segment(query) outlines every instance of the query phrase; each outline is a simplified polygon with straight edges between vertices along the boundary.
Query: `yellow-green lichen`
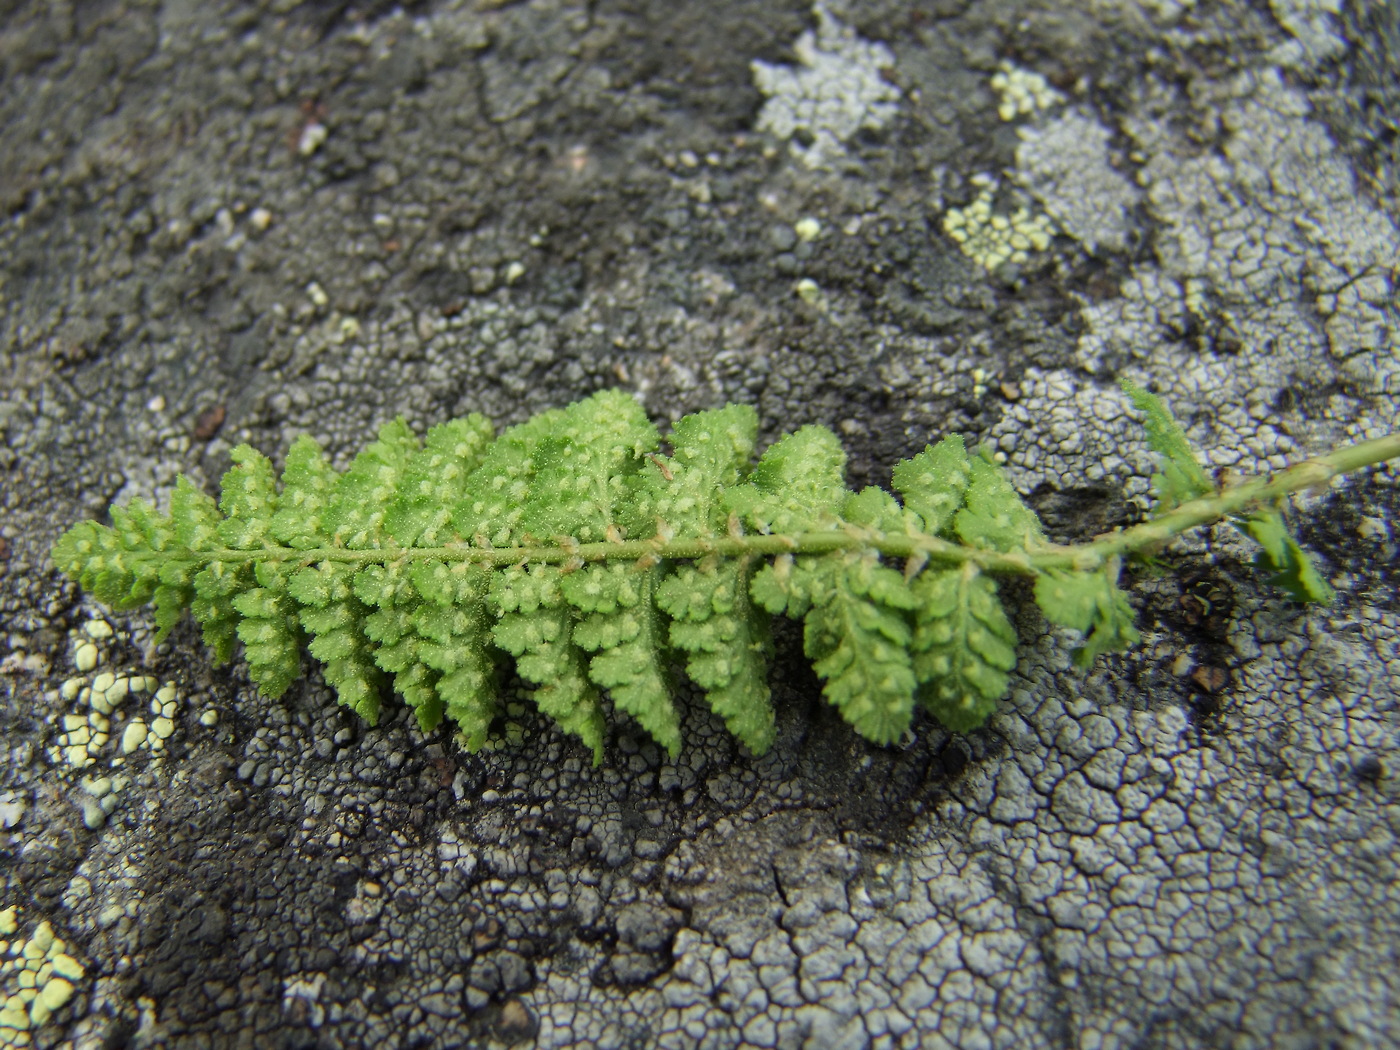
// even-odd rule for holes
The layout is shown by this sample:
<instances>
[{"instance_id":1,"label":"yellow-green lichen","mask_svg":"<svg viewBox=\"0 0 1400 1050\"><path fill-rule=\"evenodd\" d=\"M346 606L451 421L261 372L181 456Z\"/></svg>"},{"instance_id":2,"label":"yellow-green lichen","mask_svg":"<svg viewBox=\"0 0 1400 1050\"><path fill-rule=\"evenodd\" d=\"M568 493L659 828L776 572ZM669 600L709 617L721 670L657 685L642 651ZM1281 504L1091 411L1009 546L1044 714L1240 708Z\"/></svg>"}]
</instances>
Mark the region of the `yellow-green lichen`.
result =
<instances>
[{"instance_id":1,"label":"yellow-green lichen","mask_svg":"<svg viewBox=\"0 0 1400 1050\"><path fill-rule=\"evenodd\" d=\"M11 939L20 929L18 908L11 906L0 911L0 935L8 939L0 941L0 1050L22 1050L34 1045L33 1031L47 1023L54 1012L66 1004L76 992L76 984L86 975L84 966L68 952L66 943L56 936L47 921L41 921L27 937Z\"/></svg>"},{"instance_id":2,"label":"yellow-green lichen","mask_svg":"<svg viewBox=\"0 0 1400 1050\"><path fill-rule=\"evenodd\" d=\"M1024 206L1009 215L995 213L992 203L994 188L988 186L964 209L948 209L943 220L944 231L957 243L964 254L987 270L994 270L1006 263L1024 264L1029 261L1032 252L1046 251L1055 232L1053 222L1045 214L1034 214Z\"/></svg>"},{"instance_id":3,"label":"yellow-green lichen","mask_svg":"<svg viewBox=\"0 0 1400 1050\"><path fill-rule=\"evenodd\" d=\"M1028 116L1038 111L1047 109L1063 101L1064 97L1050 85L1044 77L1038 73L1003 62L992 78L991 85L1000 97L997 113L1002 121L1010 121L1019 116Z\"/></svg>"}]
</instances>

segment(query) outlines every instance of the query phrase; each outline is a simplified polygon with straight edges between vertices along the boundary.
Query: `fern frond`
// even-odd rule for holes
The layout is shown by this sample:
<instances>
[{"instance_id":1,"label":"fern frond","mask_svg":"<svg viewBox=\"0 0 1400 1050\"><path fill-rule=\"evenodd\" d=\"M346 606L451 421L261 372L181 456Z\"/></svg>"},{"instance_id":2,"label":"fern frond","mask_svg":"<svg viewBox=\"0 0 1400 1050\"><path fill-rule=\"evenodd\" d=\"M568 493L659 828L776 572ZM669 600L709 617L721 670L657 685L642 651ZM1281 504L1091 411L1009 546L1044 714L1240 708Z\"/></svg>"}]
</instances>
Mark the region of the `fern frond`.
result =
<instances>
[{"instance_id":1,"label":"fern frond","mask_svg":"<svg viewBox=\"0 0 1400 1050\"><path fill-rule=\"evenodd\" d=\"M596 684L608 690L617 707L629 714L674 757L680 753L680 719L670 698L664 662L664 640L653 594L658 580L657 568L639 568L622 563L591 564L562 579L560 588L567 601L583 616L576 622L572 637L585 649L595 653L589 664L589 675Z\"/></svg>"},{"instance_id":2,"label":"fern frond","mask_svg":"<svg viewBox=\"0 0 1400 1050\"><path fill-rule=\"evenodd\" d=\"M326 459L318 443L307 435L296 438L288 451L282 476L282 492L269 526L269 535L280 544L300 549L310 549L331 542L331 533L322 520L339 476Z\"/></svg>"},{"instance_id":3,"label":"fern frond","mask_svg":"<svg viewBox=\"0 0 1400 1050\"><path fill-rule=\"evenodd\" d=\"M317 566L303 569L290 579L288 589L290 596L301 603L300 622L312 637L308 647L310 653L324 664L323 677L336 689L339 702L353 710L372 725L377 723L380 711L377 678L366 643L366 607L356 593L357 575L352 564L324 562Z\"/></svg>"},{"instance_id":4,"label":"fern frond","mask_svg":"<svg viewBox=\"0 0 1400 1050\"><path fill-rule=\"evenodd\" d=\"M754 468L747 483L736 485L727 495L728 507L746 524L763 534L811 531L832 527L839 521L838 511L847 494L844 476L846 456L837 436L824 427L808 425L782 438L767 450Z\"/></svg>"},{"instance_id":5,"label":"fern frond","mask_svg":"<svg viewBox=\"0 0 1400 1050\"><path fill-rule=\"evenodd\" d=\"M931 535L946 535L957 512L962 508L971 478L969 461L961 435L950 435L912 458L896 464L892 476L893 486L903 499L906 508L919 516L923 531Z\"/></svg>"},{"instance_id":6,"label":"fern frond","mask_svg":"<svg viewBox=\"0 0 1400 1050\"><path fill-rule=\"evenodd\" d=\"M987 548L1003 552L1030 550L1045 544L1045 536L1039 519L1014 490L1001 467L983 450L982 454L971 457L968 466L969 481L965 494L965 506L955 514L954 528L958 536L969 546Z\"/></svg>"},{"instance_id":7,"label":"fern frond","mask_svg":"<svg viewBox=\"0 0 1400 1050\"><path fill-rule=\"evenodd\" d=\"M432 547L451 540L452 507L465 491L467 479L481 461L495 434L490 422L478 413L429 429L423 448L414 454L405 466L403 478L385 520L388 531L400 546Z\"/></svg>"},{"instance_id":8,"label":"fern frond","mask_svg":"<svg viewBox=\"0 0 1400 1050\"><path fill-rule=\"evenodd\" d=\"M848 491L840 441L824 427L807 426L779 440L751 465L758 425L753 409L733 405L678 420L666 448L634 398L613 390L535 417L496 436L479 415L433 427L421 444L401 419L388 423L342 475L309 437L292 444L279 482L268 459L245 445L234 449L218 503L181 477L167 517L140 500L112 509L112 524L79 523L58 539L51 552L58 567L104 603L123 610L151 602L160 639L188 607L220 663L242 642L250 675L264 694L278 696L300 675L303 646L319 663L342 703L373 724L388 680L427 732L448 717L470 750L484 745L501 707L496 688L503 659L510 657L541 711L602 759L605 747L604 696L674 756L681 746L681 721L668 681L676 657L733 734L757 754L772 745L775 723L766 676L770 614L804 620L804 644L829 700L864 738L883 745L903 739L919 706L953 730L973 730L990 716L1014 672L1016 636L992 577L999 572L1029 576L1045 616L1084 635L1078 663L1138 641L1131 605L1117 582L1121 559L1200 525L1227 519L1261 544L1260 567L1297 600L1327 600L1332 592L1285 527L1278 503L1286 494L1400 454L1400 435L1361 443L1273 475L1214 490L1160 399L1129 387L1163 461L1157 517L1073 547L1054 546L991 456L967 454L959 436L948 437L894 468L894 495L877 487Z\"/></svg>"},{"instance_id":9,"label":"fern frond","mask_svg":"<svg viewBox=\"0 0 1400 1050\"><path fill-rule=\"evenodd\" d=\"M419 443L401 417L382 426L377 439L358 454L346 473L335 482L324 516L324 527L335 545L353 549L382 548L392 541L384 522L400 492L410 460L419 450Z\"/></svg>"},{"instance_id":10,"label":"fern frond","mask_svg":"<svg viewBox=\"0 0 1400 1050\"><path fill-rule=\"evenodd\" d=\"M804 619L804 651L824 681L824 695L863 737L879 744L892 744L903 737L912 719L916 683L911 652L912 633L907 614L917 603L902 575L868 557L842 553L823 556L804 570L812 577L805 585L810 604Z\"/></svg>"},{"instance_id":11,"label":"fern frond","mask_svg":"<svg viewBox=\"0 0 1400 1050\"><path fill-rule=\"evenodd\" d=\"M236 627L238 638L243 644L250 675L263 694L271 698L278 698L301 673L300 652L302 640L299 632L295 605L287 591L287 567L285 563L261 562L254 564L254 576L259 586L247 588L231 596L230 604L240 617ZM324 661L327 657L313 649L311 654Z\"/></svg>"},{"instance_id":12,"label":"fern frond","mask_svg":"<svg viewBox=\"0 0 1400 1050\"><path fill-rule=\"evenodd\" d=\"M1265 507L1234 519L1237 527L1262 546L1255 559L1256 567L1270 574L1267 581L1285 591L1296 602L1331 602L1334 591L1321 576L1308 556L1289 532L1278 508Z\"/></svg>"},{"instance_id":13,"label":"fern frond","mask_svg":"<svg viewBox=\"0 0 1400 1050\"><path fill-rule=\"evenodd\" d=\"M361 628L366 638L376 646L372 657L379 668L393 676L394 689L411 708L422 731L429 732L440 723L445 706L437 691L438 672L423 661L419 651L421 638L413 617L422 603L420 591L409 578L405 565L395 563L387 565L372 565L356 571L353 566L324 565L318 569L307 569L301 575L308 585L308 603L324 611L317 625L327 631L353 627L360 619L359 610L350 604L352 597L365 607ZM446 568L438 564L414 566L420 572Z\"/></svg>"}]
</instances>

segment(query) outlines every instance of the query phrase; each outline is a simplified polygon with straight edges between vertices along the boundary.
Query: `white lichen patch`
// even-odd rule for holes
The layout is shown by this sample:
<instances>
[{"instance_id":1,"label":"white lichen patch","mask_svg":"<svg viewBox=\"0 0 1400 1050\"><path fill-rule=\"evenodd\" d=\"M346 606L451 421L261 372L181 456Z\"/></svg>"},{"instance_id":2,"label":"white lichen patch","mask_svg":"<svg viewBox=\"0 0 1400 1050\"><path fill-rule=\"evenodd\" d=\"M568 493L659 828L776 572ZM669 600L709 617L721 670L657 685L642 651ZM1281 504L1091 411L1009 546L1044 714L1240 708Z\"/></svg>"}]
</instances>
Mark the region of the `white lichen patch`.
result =
<instances>
[{"instance_id":1,"label":"white lichen patch","mask_svg":"<svg viewBox=\"0 0 1400 1050\"><path fill-rule=\"evenodd\" d=\"M943 225L944 232L958 244L965 255L987 270L994 270L1006 263L1025 264L1034 252L1043 252L1048 248L1055 233L1053 222L1045 214L1034 214L1025 206L1008 215L997 213L993 206L994 186L987 186L965 209L951 208L944 214Z\"/></svg>"},{"instance_id":2,"label":"white lichen patch","mask_svg":"<svg viewBox=\"0 0 1400 1050\"><path fill-rule=\"evenodd\" d=\"M84 966L68 952L66 943L56 936L47 920L39 922L27 937L15 937L20 929L19 909L13 906L0 910L0 975L0 1050L17 1050L35 1045L34 1031L48 1022L53 1014L72 998L85 974Z\"/></svg>"},{"instance_id":3,"label":"white lichen patch","mask_svg":"<svg viewBox=\"0 0 1400 1050\"><path fill-rule=\"evenodd\" d=\"M833 17L822 3L812 6L819 25L816 32L804 31L793 47L800 64L796 67L755 61L752 65L755 84L768 99L759 115L757 128L789 141L800 132L811 138L807 146L792 140L789 149L809 168L829 168L845 157L844 143L862 129L878 129L891 122L897 111L900 91L886 79L885 72L894 66L894 54L886 45L863 40Z\"/></svg>"},{"instance_id":4,"label":"white lichen patch","mask_svg":"<svg viewBox=\"0 0 1400 1050\"><path fill-rule=\"evenodd\" d=\"M1041 74L1003 62L991 80L991 85L999 96L998 114L1001 120L1008 121L1048 109L1064 101L1064 96L1052 87Z\"/></svg>"},{"instance_id":5,"label":"white lichen patch","mask_svg":"<svg viewBox=\"0 0 1400 1050\"><path fill-rule=\"evenodd\" d=\"M1029 125L1018 129L1021 142L1017 150L1017 181L1032 193L1059 226L1091 252L1101 247L1119 251L1125 248L1133 228L1132 213L1142 196L1135 184L1110 164L1109 142L1113 132L1086 113L1074 109L1040 126Z\"/></svg>"},{"instance_id":6,"label":"white lichen patch","mask_svg":"<svg viewBox=\"0 0 1400 1050\"><path fill-rule=\"evenodd\" d=\"M1124 357L1143 362L1161 388L1184 401L1210 405L1218 445L1251 448L1244 470L1267 469L1284 450L1248 440L1261 419L1277 414L1271 407L1295 376L1335 377L1391 397L1400 390L1400 360L1394 352L1395 259L1400 256L1400 234L1393 219L1360 193L1350 163L1322 124L1310 119L1307 98L1274 72L1240 76L1215 88L1223 136L1217 148L1202 153L1198 144L1156 116L1187 104L1173 85L1148 81L1138 113L1123 124L1139 151L1146 205L1155 221L1154 257L1137 265L1116 297L1087 305L1083 315L1088 328L1079 343L1080 366L1092 370ZM1368 437L1394 422L1381 397L1371 409L1341 405L1336 420L1354 438ZM1244 400L1229 394L1238 388L1249 392Z\"/></svg>"},{"instance_id":7,"label":"white lichen patch","mask_svg":"<svg viewBox=\"0 0 1400 1050\"><path fill-rule=\"evenodd\" d=\"M158 755L164 749L166 741L175 733L175 721L180 705L180 700L174 683L167 683L154 696L149 707L152 717L146 742L152 752Z\"/></svg>"}]
</instances>

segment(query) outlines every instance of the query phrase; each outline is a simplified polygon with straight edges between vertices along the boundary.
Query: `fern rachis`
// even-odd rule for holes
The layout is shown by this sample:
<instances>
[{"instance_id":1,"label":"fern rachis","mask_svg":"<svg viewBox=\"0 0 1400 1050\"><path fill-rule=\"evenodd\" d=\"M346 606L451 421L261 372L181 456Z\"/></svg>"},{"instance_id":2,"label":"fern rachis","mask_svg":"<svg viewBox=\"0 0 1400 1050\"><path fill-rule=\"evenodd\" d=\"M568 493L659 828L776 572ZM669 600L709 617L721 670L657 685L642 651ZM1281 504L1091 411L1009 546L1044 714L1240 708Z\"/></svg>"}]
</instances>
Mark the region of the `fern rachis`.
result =
<instances>
[{"instance_id":1,"label":"fern rachis","mask_svg":"<svg viewBox=\"0 0 1400 1050\"><path fill-rule=\"evenodd\" d=\"M268 459L245 445L235 449L218 504L182 477L164 516L142 501L112 509L112 527L86 521L69 530L52 549L56 564L104 603L123 610L153 602L160 639L189 607L221 663L241 640L251 676L265 695L279 696L301 672L301 649L311 652L343 702L373 724L385 684L405 698L425 731L452 718L472 750L483 743L495 713L498 665L510 657L542 710L602 758L604 691L673 755L682 746L667 678L674 653L732 732L757 753L771 745L774 724L766 678L770 614L804 619L804 644L830 699L863 736L880 744L901 739L918 704L955 731L978 727L1008 689L1017 640L992 578L997 573L1033 577L1035 598L1050 620L1081 632L1080 664L1137 640L1131 608L1117 581L1122 557L1149 550L1189 529L1227 518L1262 546L1258 562L1297 600L1327 601L1331 592L1284 525L1278 504L1287 494L1400 455L1400 434L1354 445L1275 474L1215 489L1159 398L1127 385L1162 461L1156 517L1076 546L1055 546L990 457L968 454L960 438L947 438L893 469L895 496L875 487L851 493L844 482L844 450L829 429L808 425L776 442L753 464L758 418L746 405L698 413L677 421L665 455L657 431L632 397L612 390L509 428L497 438L479 415L433 427L421 444L400 419L388 424L342 475L305 436L292 444L279 482Z\"/></svg>"}]
</instances>

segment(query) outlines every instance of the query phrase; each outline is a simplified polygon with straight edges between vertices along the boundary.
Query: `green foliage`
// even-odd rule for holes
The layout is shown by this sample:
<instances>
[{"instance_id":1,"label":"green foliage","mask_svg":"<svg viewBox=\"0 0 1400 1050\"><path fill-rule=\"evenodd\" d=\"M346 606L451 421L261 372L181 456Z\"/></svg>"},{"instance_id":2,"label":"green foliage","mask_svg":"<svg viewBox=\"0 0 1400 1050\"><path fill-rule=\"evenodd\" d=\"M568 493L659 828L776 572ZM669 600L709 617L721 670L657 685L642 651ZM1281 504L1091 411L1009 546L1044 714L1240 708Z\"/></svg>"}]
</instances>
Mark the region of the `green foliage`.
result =
<instances>
[{"instance_id":1,"label":"green foliage","mask_svg":"<svg viewBox=\"0 0 1400 1050\"><path fill-rule=\"evenodd\" d=\"M1197 459L1183 430L1161 399L1128 380L1122 380L1121 387L1138 410L1143 414L1149 443L1159 456L1159 473L1153 475L1152 483L1162 511L1205 495L1214 487Z\"/></svg>"},{"instance_id":2,"label":"green foliage","mask_svg":"<svg viewBox=\"0 0 1400 1050\"><path fill-rule=\"evenodd\" d=\"M1153 475L1154 490L1159 499L1157 510L1159 514L1181 503L1204 496L1215 488L1196 458L1183 431L1160 398L1125 380L1121 385L1139 411L1144 414L1149 442L1159 458L1160 473ZM1321 577L1309 558L1289 532L1279 509L1269 506L1229 515L1231 522L1242 532L1261 545L1261 549L1255 559L1256 567L1270 574L1269 582L1285 591L1294 601L1329 603L1334 595L1332 589Z\"/></svg>"},{"instance_id":3,"label":"green foliage","mask_svg":"<svg viewBox=\"0 0 1400 1050\"><path fill-rule=\"evenodd\" d=\"M1048 570L1037 578L1035 586L1036 601L1049 620L1078 631L1085 636L1085 643L1073 653L1076 664L1085 668L1100 654L1129 647L1141 639L1134 625L1134 615L1126 594L1117 585L1119 562L1114 559L1096 571L1076 571Z\"/></svg>"},{"instance_id":4,"label":"green foliage","mask_svg":"<svg viewBox=\"0 0 1400 1050\"><path fill-rule=\"evenodd\" d=\"M342 703L373 724L389 682L427 732L448 718L471 750L484 745L500 709L498 685L507 656L542 712L603 759L606 700L674 755L681 747L682 716L672 699L673 666L679 662L732 733L756 754L772 745L776 725L767 677L771 614L803 620L805 648L830 703L867 739L885 745L904 739L918 706L957 732L981 726L1010 687L1017 639L991 572L1032 576L1036 601L1049 619L1083 634L1078 664L1137 642L1132 607L1117 582L1121 557L1180 531L1171 508L1206 497L1261 546L1259 565L1296 600L1327 600L1331 594L1270 501L1216 494L1161 400L1129 386L1163 464L1155 482L1166 518L1074 548L1055 547L989 454L968 455L959 436L948 437L893 468L893 489L847 489L842 445L825 427L806 426L780 439L752 464L759 420L746 405L696 413L676 423L667 449L633 397L612 390L510 428L498 437L479 415L436 426L421 444L401 419L388 423L343 474L334 470L314 441L301 437L289 448L280 480L268 459L245 445L233 450L218 503L181 477L166 517L141 500L112 510L111 527L87 521L71 528L52 548L57 566L104 603L123 610L151 603L161 639L188 607L220 662L241 642L251 678L269 697L282 694L301 673L301 651L310 652Z\"/></svg>"},{"instance_id":5,"label":"green foliage","mask_svg":"<svg viewBox=\"0 0 1400 1050\"><path fill-rule=\"evenodd\" d=\"M527 567L513 565L495 573L489 597L498 618L491 634L496 645L516 659L516 668L523 679L534 685L533 699L541 711L556 721L564 731L578 736L593 752L596 763L602 760L605 728L600 695L588 673L589 659L573 639L574 616L559 587L563 572L558 566L539 564Z\"/></svg>"},{"instance_id":6,"label":"green foliage","mask_svg":"<svg viewBox=\"0 0 1400 1050\"><path fill-rule=\"evenodd\" d=\"M958 536L969 546L987 548L1003 552L1031 550L1045 543L1045 537L1038 517L1022 501L1012 487L1003 470L987 455L978 455L970 459L968 466L969 480L965 495L965 504L954 516L954 528Z\"/></svg>"},{"instance_id":7,"label":"green foliage","mask_svg":"<svg viewBox=\"0 0 1400 1050\"><path fill-rule=\"evenodd\" d=\"M731 732L758 754L765 752L774 738L775 722L766 673L771 644L767 617L750 602L750 564L746 558L722 562L710 558L698 565L680 564L657 588L656 603L671 619L669 639L673 647L687 654L686 672L704 691L709 706L724 719Z\"/></svg>"},{"instance_id":8,"label":"green foliage","mask_svg":"<svg viewBox=\"0 0 1400 1050\"><path fill-rule=\"evenodd\" d=\"M970 480L969 462L961 435L950 435L917 455L913 459L900 462L893 470L892 479L894 488L903 498L904 506L919 516L923 531L933 535L945 535L963 503Z\"/></svg>"},{"instance_id":9,"label":"green foliage","mask_svg":"<svg viewBox=\"0 0 1400 1050\"><path fill-rule=\"evenodd\" d=\"M1280 511L1275 508L1264 508L1236 518L1236 526L1262 546L1255 559L1256 567L1270 574L1269 582L1285 591L1295 601L1329 603L1334 595L1333 590L1321 577L1307 555L1288 531Z\"/></svg>"},{"instance_id":10,"label":"green foliage","mask_svg":"<svg viewBox=\"0 0 1400 1050\"><path fill-rule=\"evenodd\" d=\"M763 534L814 531L830 527L839 520L838 511L847 494L844 478L845 453L834 433L823 427L808 425L780 439L765 452L745 483L734 486L726 495L727 506L746 525Z\"/></svg>"},{"instance_id":11,"label":"green foliage","mask_svg":"<svg viewBox=\"0 0 1400 1050\"><path fill-rule=\"evenodd\" d=\"M995 583L969 562L958 568L925 571L914 580L913 595L915 600L914 671L920 684L919 700L930 713L951 730L964 731L978 727L994 712L996 701L1008 691L1008 674L1015 666L1016 633L997 595Z\"/></svg>"},{"instance_id":12,"label":"green foliage","mask_svg":"<svg viewBox=\"0 0 1400 1050\"><path fill-rule=\"evenodd\" d=\"M908 614L917 604L902 575L869 557L839 553L815 558L805 570L809 577L805 585L809 605L804 618L804 651L824 681L823 694L865 738L879 744L892 744L903 737L912 719L916 683L910 646L912 635Z\"/></svg>"}]
</instances>

